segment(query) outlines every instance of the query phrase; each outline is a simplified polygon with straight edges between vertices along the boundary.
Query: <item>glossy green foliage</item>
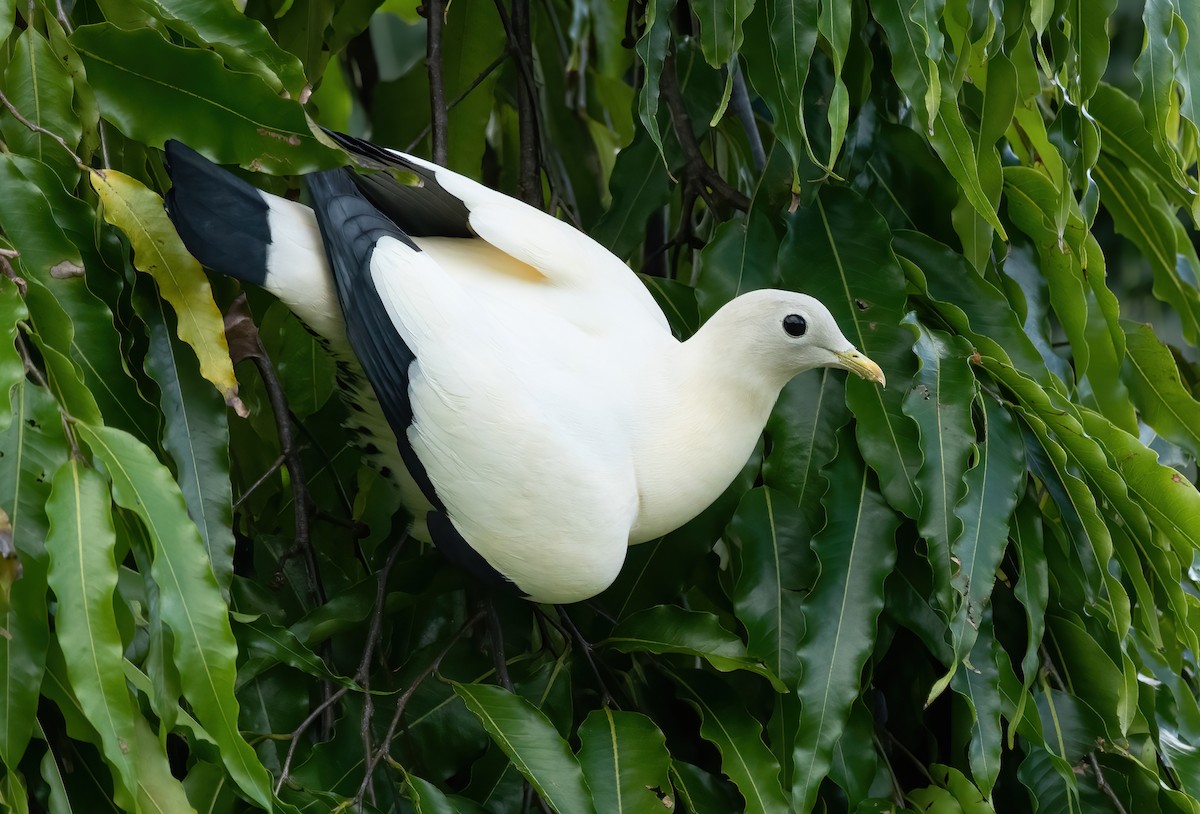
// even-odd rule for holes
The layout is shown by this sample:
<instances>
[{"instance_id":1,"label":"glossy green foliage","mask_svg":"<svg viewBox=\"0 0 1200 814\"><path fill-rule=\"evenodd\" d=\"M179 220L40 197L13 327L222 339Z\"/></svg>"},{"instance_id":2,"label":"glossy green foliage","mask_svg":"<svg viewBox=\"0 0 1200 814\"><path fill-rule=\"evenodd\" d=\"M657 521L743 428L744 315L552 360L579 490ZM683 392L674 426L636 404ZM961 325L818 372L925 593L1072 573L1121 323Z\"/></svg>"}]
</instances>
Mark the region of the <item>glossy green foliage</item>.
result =
<instances>
[{"instance_id":1,"label":"glossy green foliage","mask_svg":"<svg viewBox=\"0 0 1200 814\"><path fill-rule=\"evenodd\" d=\"M413 0L0 0L0 430L0 805L15 811L242 811L779 813L1200 812L1200 702L1197 692L1200 409L1200 183L1200 11L1180 0L566 0L432 3ZM719 500L679 530L632 549L614 586L568 613L482 592L468 577L402 533L407 520L388 481L360 463L334 361L298 320L264 293L200 271L162 216L164 141L179 138L270 192L297 197L302 174L348 161L319 131L334 127L427 157L434 152L426 9L439 9L448 164L510 195L522 191L632 264L683 339L737 294L766 286L802 290L825 301L848 337L885 369L886 390L831 369L803 373L783 390L757 451Z\"/></svg>"}]
</instances>

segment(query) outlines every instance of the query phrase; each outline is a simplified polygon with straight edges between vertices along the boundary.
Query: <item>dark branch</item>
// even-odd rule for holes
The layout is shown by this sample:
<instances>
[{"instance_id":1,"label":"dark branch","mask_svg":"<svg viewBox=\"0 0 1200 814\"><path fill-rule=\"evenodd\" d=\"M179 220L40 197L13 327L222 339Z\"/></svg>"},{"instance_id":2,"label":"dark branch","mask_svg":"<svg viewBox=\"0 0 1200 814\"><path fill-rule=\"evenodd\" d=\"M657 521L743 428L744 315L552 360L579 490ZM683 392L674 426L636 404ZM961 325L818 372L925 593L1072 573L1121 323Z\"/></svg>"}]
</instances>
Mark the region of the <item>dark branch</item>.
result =
<instances>
[{"instance_id":1,"label":"dark branch","mask_svg":"<svg viewBox=\"0 0 1200 814\"><path fill-rule=\"evenodd\" d=\"M249 359L254 363L264 384L276 423L280 447L280 455L288 469L294 507L294 544L277 565L281 571L287 559L296 554L303 554L310 572L312 599L316 606L324 605L326 599L311 541L311 520L312 507L299 446L295 443L295 432L282 385L260 339L257 329L252 320L243 294L234 300L225 316L225 330L233 364Z\"/></svg>"},{"instance_id":2,"label":"dark branch","mask_svg":"<svg viewBox=\"0 0 1200 814\"><path fill-rule=\"evenodd\" d=\"M446 104L441 49L443 28L445 20L446 0L425 0L425 11L428 23L427 30L427 69L429 74L433 160L437 164L446 165L448 160L448 110Z\"/></svg>"},{"instance_id":3,"label":"dark branch","mask_svg":"<svg viewBox=\"0 0 1200 814\"><path fill-rule=\"evenodd\" d=\"M668 103L674 130L687 159L685 183L693 186L711 208L719 210L732 208L747 212L751 201L746 195L729 184L707 162L696 139L692 123L678 81L674 54L668 54L665 59L659 88Z\"/></svg>"}]
</instances>

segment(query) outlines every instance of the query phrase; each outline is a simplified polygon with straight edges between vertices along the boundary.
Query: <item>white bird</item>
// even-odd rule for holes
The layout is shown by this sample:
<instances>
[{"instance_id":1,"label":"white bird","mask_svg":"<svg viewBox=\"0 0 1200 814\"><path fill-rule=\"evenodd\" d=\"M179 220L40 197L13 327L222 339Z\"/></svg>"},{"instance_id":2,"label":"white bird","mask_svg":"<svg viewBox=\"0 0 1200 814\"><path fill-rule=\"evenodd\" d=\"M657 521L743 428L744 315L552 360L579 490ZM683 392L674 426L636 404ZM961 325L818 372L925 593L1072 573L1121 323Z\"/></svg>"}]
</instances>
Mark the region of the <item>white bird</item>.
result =
<instances>
[{"instance_id":1,"label":"white bird","mask_svg":"<svg viewBox=\"0 0 1200 814\"><path fill-rule=\"evenodd\" d=\"M569 603L589 598L612 584L630 545L656 538L692 519L722 493L749 458L783 386L804 369L837 366L884 385L881 368L850 345L825 306L807 295L774 289L748 292L725 305L686 342L677 341L654 298L626 265L587 235L541 211L429 162L338 134L330 134L374 173L340 169L308 176L313 209L260 191L175 141L165 147L174 184L167 205L186 246L206 267L267 288L328 343L343 364L357 428L389 469L402 476L402 496L439 550L477 574L510 582L534 602ZM357 359L369 385L353 373Z\"/></svg>"}]
</instances>

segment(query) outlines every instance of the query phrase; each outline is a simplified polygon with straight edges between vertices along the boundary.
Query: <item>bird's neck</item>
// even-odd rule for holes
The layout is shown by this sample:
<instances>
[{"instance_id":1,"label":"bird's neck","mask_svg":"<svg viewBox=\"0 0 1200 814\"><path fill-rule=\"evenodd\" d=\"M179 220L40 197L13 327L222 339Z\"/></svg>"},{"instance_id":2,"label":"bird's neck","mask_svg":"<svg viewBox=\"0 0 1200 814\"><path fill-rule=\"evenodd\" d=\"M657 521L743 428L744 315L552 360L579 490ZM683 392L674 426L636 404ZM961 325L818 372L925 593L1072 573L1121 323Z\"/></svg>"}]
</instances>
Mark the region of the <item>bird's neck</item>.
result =
<instances>
[{"instance_id":1,"label":"bird's neck","mask_svg":"<svg viewBox=\"0 0 1200 814\"><path fill-rule=\"evenodd\" d=\"M687 522L718 498L750 458L786 378L765 372L751 349L738 347L736 332L717 330L711 321L686 343L673 343L655 358L639 399L639 432L635 453L640 498L638 519L631 533L631 542L643 542L655 538Z\"/></svg>"}]
</instances>

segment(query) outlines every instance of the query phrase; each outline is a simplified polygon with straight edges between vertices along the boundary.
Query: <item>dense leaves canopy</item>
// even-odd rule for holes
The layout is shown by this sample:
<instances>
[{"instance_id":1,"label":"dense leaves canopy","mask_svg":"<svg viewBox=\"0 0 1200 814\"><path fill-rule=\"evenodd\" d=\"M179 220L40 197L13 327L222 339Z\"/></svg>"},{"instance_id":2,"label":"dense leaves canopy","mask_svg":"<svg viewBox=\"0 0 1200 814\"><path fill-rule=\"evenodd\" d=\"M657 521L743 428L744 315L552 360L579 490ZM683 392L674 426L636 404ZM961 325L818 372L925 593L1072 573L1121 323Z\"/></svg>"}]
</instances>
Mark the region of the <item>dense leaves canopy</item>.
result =
<instances>
[{"instance_id":1,"label":"dense leaves canopy","mask_svg":"<svg viewBox=\"0 0 1200 814\"><path fill-rule=\"evenodd\" d=\"M12 409L0 412L0 798L13 811L203 811L636 812L1200 812L1196 458L1200 453L1200 265L1195 242L1200 206L1200 7L1195 2L1090 0L425 0L0 0L0 392ZM347 162L317 124L425 155L556 213L631 261L684 338L733 295L766 285L804 290L826 302L851 340L885 368L887 390L828 370L803 375L785 389L755 456L721 499L685 528L633 549L616 585L566 616L482 590L403 532L406 521L386 480L364 466L345 429L334 364L296 319L266 294L207 276L182 247L162 208L164 140L178 138L276 194L300 195L300 174Z\"/></svg>"}]
</instances>

